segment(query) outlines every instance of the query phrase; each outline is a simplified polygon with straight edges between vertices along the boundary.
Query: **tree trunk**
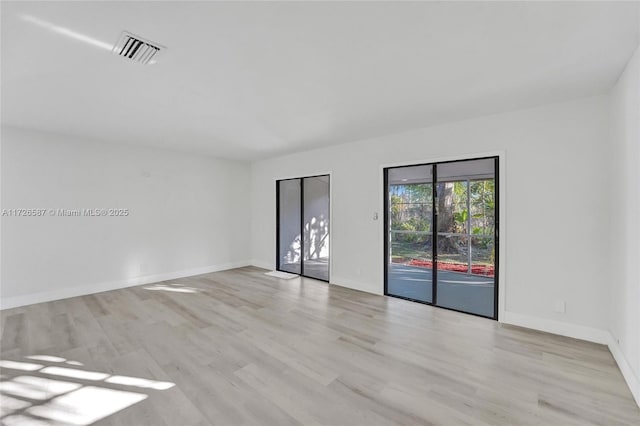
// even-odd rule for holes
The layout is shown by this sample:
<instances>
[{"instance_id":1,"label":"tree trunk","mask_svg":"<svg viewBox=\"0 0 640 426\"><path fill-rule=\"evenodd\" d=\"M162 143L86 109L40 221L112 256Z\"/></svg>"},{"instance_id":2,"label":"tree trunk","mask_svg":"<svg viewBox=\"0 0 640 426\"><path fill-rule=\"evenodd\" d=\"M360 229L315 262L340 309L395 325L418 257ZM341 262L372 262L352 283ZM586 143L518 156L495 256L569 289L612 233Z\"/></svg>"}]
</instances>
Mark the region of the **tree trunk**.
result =
<instances>
[{"instance_id":1,"label":"tree trunk","mask_svg":"<svg viewBox=\"0 0 640 426\"><path fill-rule=\"evenodd\" d=\"M437 200L438 213L437 220L437 229L438 233L450 233L455 231L455 221L453 208L454 182L446 182L437 184L438 199ZM458 248L457 239L439 235L438 238L438 250L442 253L458 253Z\"/></svg>"}]
</instances>

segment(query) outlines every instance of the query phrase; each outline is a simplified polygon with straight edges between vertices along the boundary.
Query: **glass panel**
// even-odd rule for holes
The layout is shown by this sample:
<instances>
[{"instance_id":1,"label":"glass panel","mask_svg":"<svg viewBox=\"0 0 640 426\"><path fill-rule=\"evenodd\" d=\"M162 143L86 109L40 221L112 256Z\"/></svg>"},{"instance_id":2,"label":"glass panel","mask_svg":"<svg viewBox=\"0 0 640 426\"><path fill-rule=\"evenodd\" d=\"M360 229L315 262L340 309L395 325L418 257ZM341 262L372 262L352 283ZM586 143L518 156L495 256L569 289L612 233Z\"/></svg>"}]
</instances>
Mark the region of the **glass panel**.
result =
<instances>
[{"instance_id":1,"label":"glass panel","mask_svg":"<svg viewBox=\"0 0 640 426\"><path fill-rule=\"evenodd\" d=\"M452 271L464 273L468 273L468 237L465 235L450 235L442 233L438 233L438 271Z\"/></svg>"},{"instance_id":2,"label":"glass panel","mask_svg":"<svg viewBox=\"0 0 640 426\"><path fill-rule=\"evenodd\" d=\"M495 179L482 179L470 182L471 238L471 250L472 272L475 275L484 275L490 277L494 277L495 254Z\"/></svg>"},{"instance_id":3,"label":"glass panel","mask_svg":"<svg viewBox=\"0 0 640 426\"><path fill-rule=\"evenodd\" d=\"M437 268L437 305L489 317L495 317L494 295L495 283L494 271L495 259L494 246L495 212L494 159L483 159L437 164L438 219Z\"/></svg>"},{"instance_id":4,"label":"glass panel","mask_svg":"<svg viewBox=\"0 0 640 426\"><path fill-rule=\"evenodd\" d=\"M389 248L387 286L387 294L398 296L431 303L432 299L432 191L432 179L431 166L417 166L388 169L388 210Z\"/></svg>"},{"instance_id":5,"label":"glass panel","mask_svg":"<svg viewBox=\"0 0 640 426\"><path fill-rule=\"evenodd\" d=\"M303 182L304 194L303 200L304 206L304 240L303 275L327 281L329 280L329 214L330 210L329 199L329 176L319 176L317 177L304 178Z\"/></svg>"},{"instance_id":6,"label":"glass panel","mask_svg":"<svg viewBox=\"0 0 640 426\"><path fill-rule=\"evenodd\" d=\"M301 237L300 233L301 229L301 188L300 179L292 179L288 180L278 181L279 189L279 229L278 233L279 243L279 260L278 269L284 271L299 274L301 273Z\"/></svg>"},{"instance_id":7,"label":"glass panel","mask_svg":"<svg viewBox=\"0 0 640 426\"><path fill-rule=\"evenodd\" d=\"M431 303L432 299L432 238L431 234L407 233L399 233L391 231L390 235L391 255L391 261L388 267L387 293L393 295Z\"/></svg>"},{"instance_id":8,"label":"glass panel","mask_svg":"<svg viewBox=\"0 0 640 426\"><path fill-rule=\"evenodd\" d=\"M475 275L482 275L490 277L494 277L495 253L494 241L495 241L493 234L492 236L472 236L471 239L472 268L471 273Z\"/></svg>"}]
</instances>

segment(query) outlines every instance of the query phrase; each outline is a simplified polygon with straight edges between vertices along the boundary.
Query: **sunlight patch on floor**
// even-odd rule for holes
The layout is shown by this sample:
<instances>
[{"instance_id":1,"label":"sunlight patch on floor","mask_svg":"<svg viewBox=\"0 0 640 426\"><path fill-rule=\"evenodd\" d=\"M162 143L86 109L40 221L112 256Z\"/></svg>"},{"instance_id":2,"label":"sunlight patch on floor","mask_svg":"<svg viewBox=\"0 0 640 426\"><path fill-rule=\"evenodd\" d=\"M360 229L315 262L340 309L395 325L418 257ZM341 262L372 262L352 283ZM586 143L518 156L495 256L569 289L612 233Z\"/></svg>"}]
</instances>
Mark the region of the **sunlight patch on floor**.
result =
<instances>
[{"instance_id":1,"label":"sunlight patch on floor","mask_svg":"<svg viewBox=\"0 0 640 426\"><path fill-rule=\"evenodd\" d=\"M158 390L164 390L169 389L175 385L170 382L164 382L156 381L133 377L123 376L112 376L104 380L108 383L116 384L139 387L140 388L148 388Z\"/></svg>"},{"instance_id":2,"label":"sunlight patch on floor","mask_svg":"<svg viewBox=\"0 0 640 426\"><path fill-rule=\"evenodd\" d=\"M150 396L140 390L163 391L171 388L176 385L170 382L71 368L59 366L61 363L82 366L82 363L55 356L45 355L32 355L24 358L58 364L49 366L32 363L9 360L0 360L0 367L4 372L0 381L0 423L7 426L68 425L86 426L116 413L146 399ZM126 390L112 388L113 386L127 387ZM94 381L91 385L76 381ZM56 376L56 378L43 377L39 375ZM17 376L12 377L11 369Z\"/></svg>"},{"instance_id":3,"label":"sunlight patch on floor","mask_svg":"<svg viewBox=\"0 0 640 426\"><path fill-rule=\"evenodd\" d=\"M40 355L35 355L31 356L27 356L26 358L33 360L43 361L48 362L65 362L66 360L65 358L57 357L58 356Z\"/></svg>"},{"instance_id":4,"label":"sunlight patch on floor","mask_svg":"<svg viewBox=\"0 0 640 426\"><path fill-rule=\"evenodd\" d=\"M47 403L27 409L26 413L39 417L70 424L83 426L88 425L137 403L147 398L146 394L111 389L92 386L85 386L80 389L53 399Z\"/></svg>"},{"instance_id":5,"label":"sunlight patch on floor","mask_svg":"<svg viewBox=\"0 0 640 426\"><path fill-rule=\"evenodd\" d=\"M32 355L25 358L32 360L48 362L63 363L76 366L82 366L85 365L77 361L69 360L60 357L47 355Z\"/></svg>"},{"instance_id":6,"label":"sunlight patch on floor","mask_svg":"<svg viewBox=\"0 0 640 426\"><path fill-rule=\"evenodd\" d=\"M36 400L45 400L79 388L83 385L75 383L48 379L40 377L30 376L19 376L7 381L0 382L0 393L4 394L7 393L19 397Z\"/></svg>"},{"instance_id":7,"label":"sunlight patch on floor","mask_svg":"<svg viewBox=\"0 0 640 426\"><path fill-rule=\"evenodd\" d=\"M192 287L177 285L156 284L144 287L142 288L146 290L157 291L163 291L181 293L197 293L201 291L200 289Z\"/></svg>"},{"instance_id":8,"label":"sunlight patch on floor","mask_svg":"<svg viewBox=\"0 0 640 426\"><path fill-rule=\"evenodd\" d=\"M0 368L14 369L18 370L29 371L35 371L40 369L44 367L43 365L30 363L12 361L8 360L0 360Z\"/></svg>"},{"instance_id":9,"label":"sunlight patch on floor","mask_svg":"<svg viewBox=\"0 0 640 426\"><path fill-rule=\"evenodd\" d=\"M31 405L29 402L19 399L11 397L7 395L2 395L2 398L0 398L0 416L5 416L15 411L23 409L28 407Z\"/></svg>"},{"instance_id":10,"label":"sunlight patch on floor","mask_svg":"<svg viewBox=\"0 0 640 426\"><path fill-rule=\"evenodd\" d=\"M60 367L46 367L39 371L46 374L55 375L78 379L95 381L98 380L103 380L110 376L108 374L89 371Z\"/></svg>"}]
</instances>

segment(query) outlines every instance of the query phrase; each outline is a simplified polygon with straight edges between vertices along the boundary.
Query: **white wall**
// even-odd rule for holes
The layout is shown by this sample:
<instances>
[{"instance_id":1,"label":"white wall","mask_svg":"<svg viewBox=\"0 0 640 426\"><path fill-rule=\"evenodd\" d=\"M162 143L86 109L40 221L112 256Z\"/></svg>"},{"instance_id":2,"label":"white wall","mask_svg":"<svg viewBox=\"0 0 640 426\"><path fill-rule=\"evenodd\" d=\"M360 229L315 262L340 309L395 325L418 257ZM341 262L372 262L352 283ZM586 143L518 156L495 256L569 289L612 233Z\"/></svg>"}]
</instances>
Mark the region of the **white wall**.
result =
<instances>
[{"instance_id":1,"label":"white wall","mask_svg":"<svg viewBox=\"0 0 640 426\"><path fill-rule=\"evenodd\" d=\"M640 203L640 48L639 46L611 93L611 142L609 147L611 151L612 169L610 193L611 219L610 227L611 249L611 276L607 283L607 290L610 296L610 328L615 345L612 350L638 402L640 403Z\"/></svg>"},{"instance_id":2,"label":"white wall","mask_svg":"<svg viewBox=\"0 0 640 426\"><path fill-rule=\"evenodd\" d=\"M129 208L129 217L23 217L2 217L2 257L1 296L3 308L203 272L248 264L250 244L249 164L140 147L102 143L9 128L2 128L2 209L25 208Z\"/></svg>"},{"instance_id":3,"label":"white wall","mask_svg":"<svg viewBox=\"0 0 640 426\"><path fill-rule=\"evenodd\" d=\"M607 329L607 294L605 283L609 281L607 241L608 207L605 195L609 189L607 174L608 98L603 96L454 123L256 162L252 166L252 197L254 214L252 220L253 264L273 268L275 244L275 178L332 172L332 283L380 294L383 290L382 253L382 221L371 219L374 212L381 213L382 197L381 165L399 163L417 163L446 158L466 158L479 154L503 151L505 169L500 171L506 183L503 203L506 213L501 220L506 227L501 239L506 252L501 259L502 287L505 299L502 320L557 332L559 326L563 334L599 341L606 340L602 331ZM553 312L554 300L566 300L566 314Z\"/></svg>"}]
</instances>

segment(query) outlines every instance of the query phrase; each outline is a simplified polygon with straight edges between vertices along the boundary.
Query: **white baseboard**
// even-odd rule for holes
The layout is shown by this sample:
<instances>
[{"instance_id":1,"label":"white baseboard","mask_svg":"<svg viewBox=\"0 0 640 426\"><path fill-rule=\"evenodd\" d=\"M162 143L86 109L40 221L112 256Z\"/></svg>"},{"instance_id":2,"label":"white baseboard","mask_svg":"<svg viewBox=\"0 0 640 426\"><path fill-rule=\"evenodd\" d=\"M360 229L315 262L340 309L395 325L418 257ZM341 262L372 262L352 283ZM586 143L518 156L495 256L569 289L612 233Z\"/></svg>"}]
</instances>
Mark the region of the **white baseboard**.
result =
<instances>
[{"instance_id":1,"label":"white baseboard","mask_svg":"<svg viewBox=\"0 0 640 426\"><path fill-rule=\"evenodd\" d=\"M640 406L640 380L631 367L617 342L609 331L583 326L530 316L507 311L500 320L502 323L520 326L541 331L607 345L623 376L638 406Z\"/></svg>"},{"instance_id":2,"label":"white baseboard","mask_svg":"<svg viewBox=\"0 0 640 426\"><path fill-rule=\"evenodd\" d=\"M0 310L3 310L28 305L97 293L135 286L159 282L174 279L182 278L230 269L247 266L252 262L248 261L232 262L191 269L158 274L134 277L122 280L98 283L81 286L64 288L43 292L6 298L1 296L0 300Z\"/></svg>"},{"instance_id":3,"label":"white baseboard","mask_svg":"<svg viewBox=\"0 0 640 426\"><path fill-rule=\"evenodd\" d=\"M608 346L634 398L640 408L640 378L636 375L622 351L622 350L612 334L609 333L610 339Z\"/></svg>"},{"instance_id":4,"label":"white baseboard","mask_svg":"<svg viewBox=\"0 0 640 426\"><path fill-rule=\"evenodd\" d=\"M371 286L361 282L353 280L340 277L333 276L330 284L337 285L343 287L361 291L373 294L379 295L383 295L383 292L379 291L372 291Z\"/></svg>"},{"instance_id":5,"label":"white baseboard","mask_svg":"<svg viewBox=\"0 0 640 426\"><path fill-rule=\"evenodd\" d=\"M586 326L579 325L553 320L536 317L509 311L505 311L502 318L499 319L502 323L524 327L559 335L607 345L612 340L608 331Z\"/></svg>"},{"instance_id":6,"label":"white baseboard","mask_svg":"<svg viewBox=\"0 0 640 426\"><path fill-rule=\"evenodd\" d=\"M274 270L275 268L275 266L269 262L262 261L258 260L251 260L250 263L253 267L254 266L261 268L270 270Z\"/></svg>"}]
</instances>

